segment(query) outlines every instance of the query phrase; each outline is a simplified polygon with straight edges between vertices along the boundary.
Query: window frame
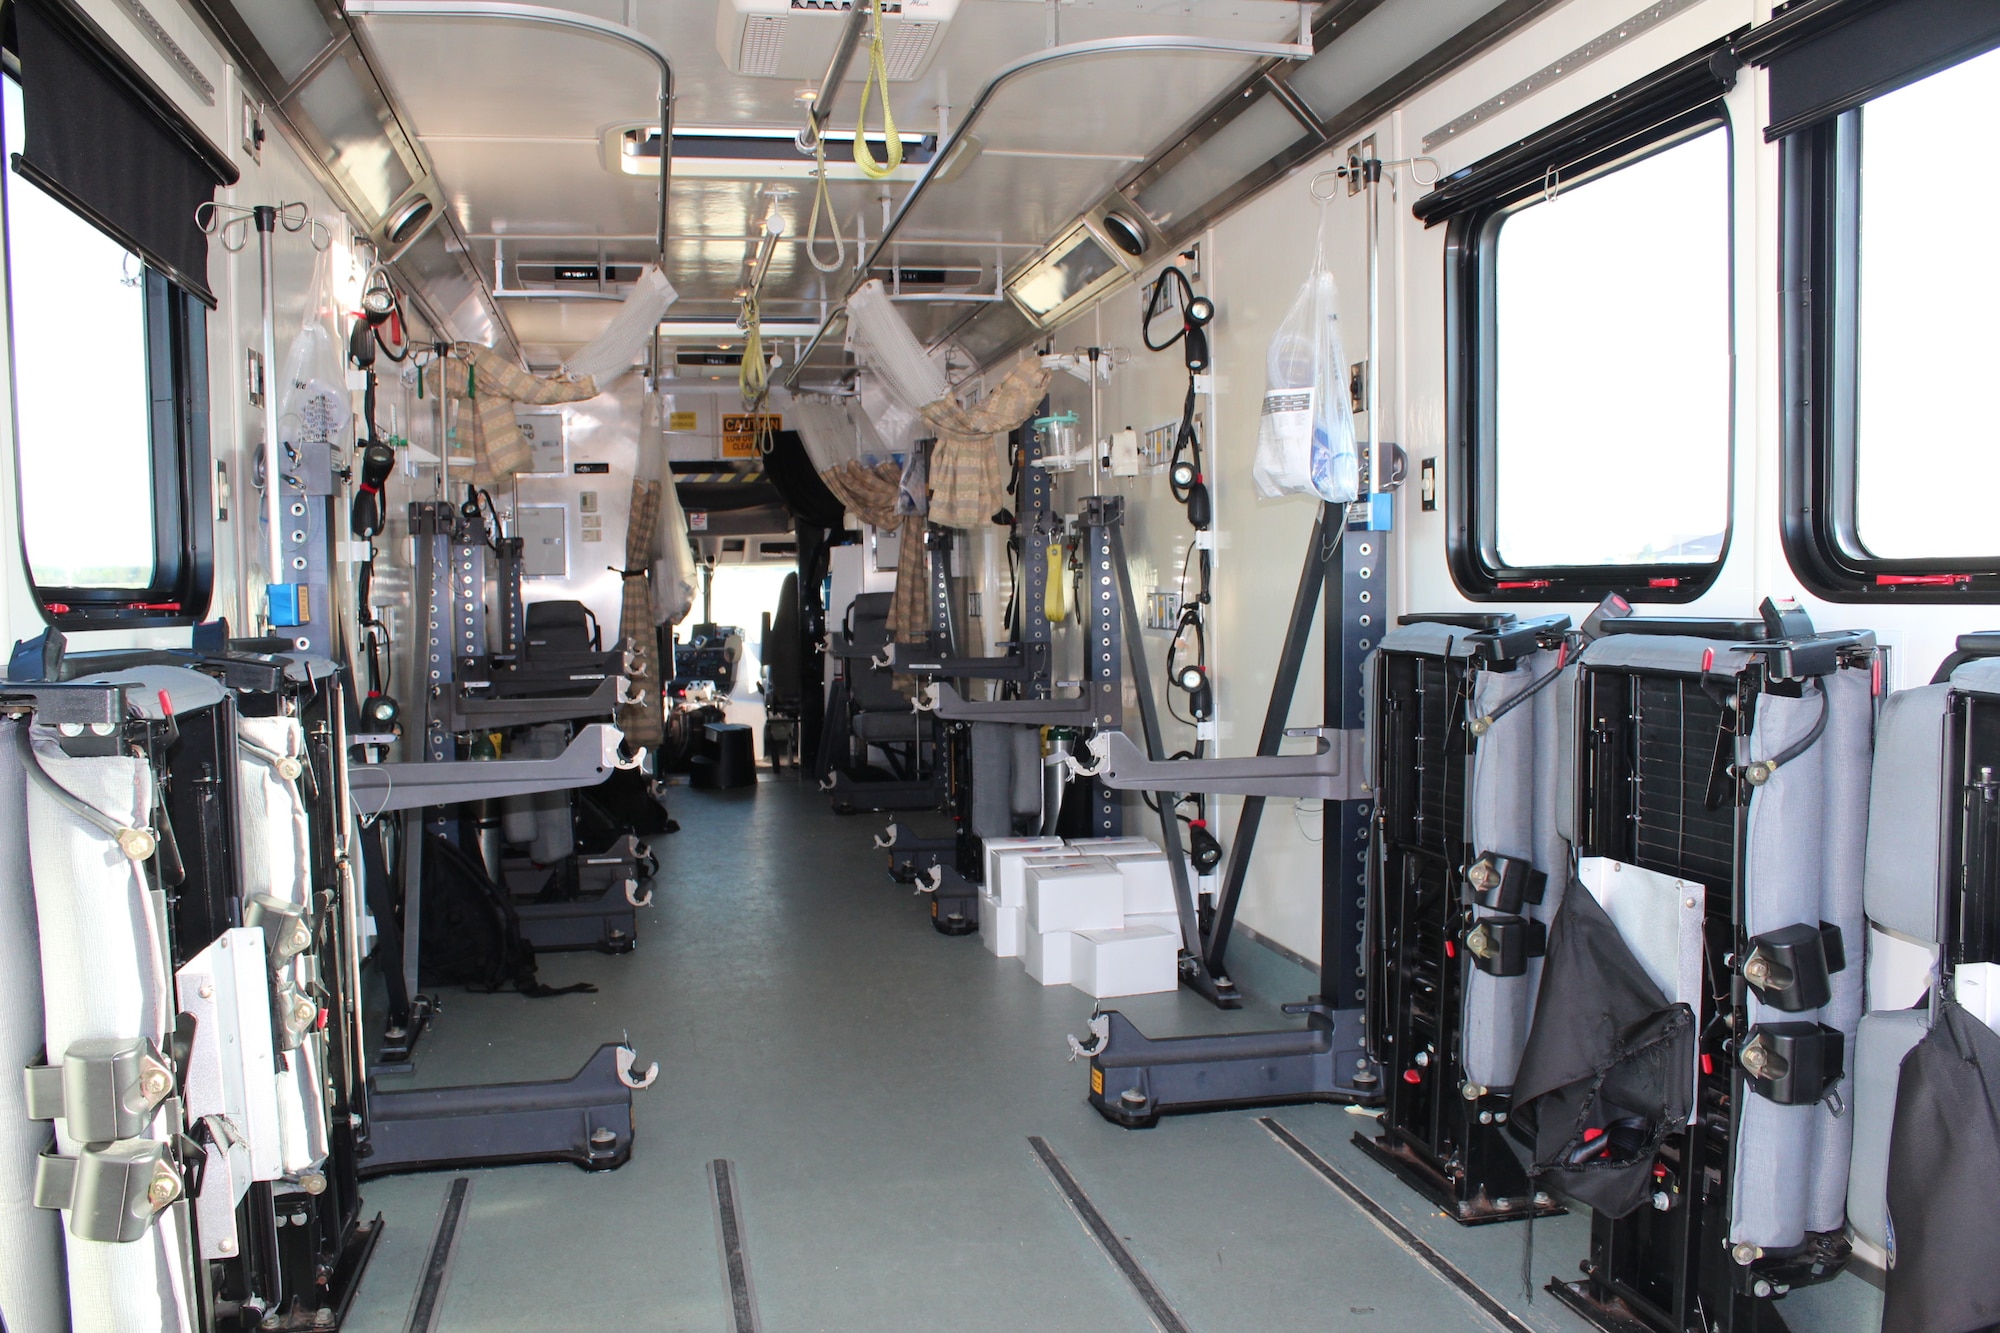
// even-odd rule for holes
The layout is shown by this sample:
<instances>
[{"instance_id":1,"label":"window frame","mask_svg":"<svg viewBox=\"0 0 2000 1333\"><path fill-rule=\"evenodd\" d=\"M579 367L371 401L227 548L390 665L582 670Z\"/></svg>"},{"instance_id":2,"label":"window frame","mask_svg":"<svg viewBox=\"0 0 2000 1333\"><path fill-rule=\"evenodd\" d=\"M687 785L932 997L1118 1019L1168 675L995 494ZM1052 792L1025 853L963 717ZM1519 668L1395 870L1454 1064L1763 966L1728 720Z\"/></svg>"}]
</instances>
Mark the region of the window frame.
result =
<instances>
[{"instance_id":1,"label":"window frame","mask_svg":"<svg viewBox=\"0 0 2000 1333\"><path fill-rule=\"evenodd\" d=\"M141 588L82 588L43 584L36 579L27 541L15 356L18 331L11 279L6 285L9 393L6 407L12 441L16 543L24 572L46 624L64 630L185 626L199 623L209 611L213 588L213 526L211 521L209 372L206 304L163 273L142 263L148 438L153 498L154 566L152 581ZM6 204L10 173L0 171L0 247L0 260L11 254ZM49 196L83 223L104 230L92 219L53 194Z\"/></svg>"},{"instance_id":2,"label":"window frame","mask_svg":"<svg viewBox=\"0 0 2000 1333\"><path fill-rule=\"evenodd\" d=\"M1515 566L1503 561L1497 547L1496 377L1499 330L1495 295L1499 236L1508 218L1541 202L1545 187L1539 182L1507 191L1450 219L1446 240L1447 405L1450 417L1448 564L1460 591L1475 601L1594 601L1614 592L1631 601L1678 603L1694 600L1713 585L1727 561L1733 541L1739 376L1737 370L1734 128L1719 94L1714 100L1673 115L1594 150L1586 138L1572 159L1560 141L1548 147L1549 156L1570 162L1561 175L1561 189L1578 188L1709 133L1721 131L1729 169L1725 189L1728 311L1729 407L1724 469L1724 524L1718 557L1712 562L1671 562L1583 566Z\"/></svg>"},{"instance_id":3,"label":"window frame","mask_svg":"<svg viewBox=\"0 0 2000 1333\"><path fill-rule=\"evenodd\" d=\"M1858 533L1857 416L1860 322L1860 163L1865 103L1781 140L1781 284L1780 371L1783 399L1781 451L1782 544L1793 571L1810 591L1832 602L2000 602L2000 558L1885 558L1869 554Z\"/></svg>"}]
</instances>

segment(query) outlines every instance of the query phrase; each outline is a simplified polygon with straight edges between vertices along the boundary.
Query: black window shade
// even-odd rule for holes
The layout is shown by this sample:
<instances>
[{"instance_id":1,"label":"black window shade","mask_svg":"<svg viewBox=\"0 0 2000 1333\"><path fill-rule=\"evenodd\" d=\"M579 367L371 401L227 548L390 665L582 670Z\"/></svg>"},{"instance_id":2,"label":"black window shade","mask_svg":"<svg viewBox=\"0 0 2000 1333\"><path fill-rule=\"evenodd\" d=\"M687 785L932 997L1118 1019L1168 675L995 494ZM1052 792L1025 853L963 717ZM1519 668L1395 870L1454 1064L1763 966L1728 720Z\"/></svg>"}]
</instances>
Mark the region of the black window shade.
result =
<instances>
[{"instance_id":1,"label":"black window shade","mask_svg":"<svg viewBox=\"0 0 2000 1333\"><path fill-rule=\"evenodd\" d=\"M1747 35L1735 48L1745 61L1769 68L1770 120L1764 136L1772 142L1822 122L1872 99L2000 44L2000 5L1991 0L1799 0Z\"/></svg>"},{"instance_id":2,"label":"black window shade","mask_svg":"<svg viewBox=\"0 0 2000 1333\"><path fill-rule=\"evenodd\" d=\"M1724 42L1696 53L1585 108L1571 116L1444 178L1412 207L1414 216L1430 227L1470 212L1509 205L1556 186L1574 185L1630 156L1636 146L1671 134L1671 122L1697 123L1734 84L1739 63Z\"/></svg>"},{"instance_id":3,"label":"black window shade","mask_svg":"<svg viewBox=\"0 0 2000 1333\"><path fill-rule=\"evenodd\" d=\"M1474 601L1594 601L1614 591L1634 601L1685 602L1700 596L1719 576L1729 543L1728 500L1714 559L1624 560L1609 564L1511 564L1498 545L1500 521L1495 413L1497 386L1496 260L1501 226L1508 216L1718 128L1728 126L1723 96L1733 88L1740 65L1730 46L1741 32L1702 48L1446 178L1413 206L1413 214L1428 226L1449 223L1445 249L1446 399L1450 458L1446 544L1449 568L1458 589Z\"/></svg>"},{"instance_id":4,"label":"black window shade","mask_svg":"<svg viewBox=\"0 0 2000 1333\"><path fill-rule=\"evenodd\" d=\"M26 124L25 151L16 158L17 169L204 303L216 305L207 282L207 239L195 222L195 211L220 186L233 185L240 176L230 161L183 116L163 91L116 49L90 19L65 0L17 0L13 7Z\"/></svg>"}]
</instances>

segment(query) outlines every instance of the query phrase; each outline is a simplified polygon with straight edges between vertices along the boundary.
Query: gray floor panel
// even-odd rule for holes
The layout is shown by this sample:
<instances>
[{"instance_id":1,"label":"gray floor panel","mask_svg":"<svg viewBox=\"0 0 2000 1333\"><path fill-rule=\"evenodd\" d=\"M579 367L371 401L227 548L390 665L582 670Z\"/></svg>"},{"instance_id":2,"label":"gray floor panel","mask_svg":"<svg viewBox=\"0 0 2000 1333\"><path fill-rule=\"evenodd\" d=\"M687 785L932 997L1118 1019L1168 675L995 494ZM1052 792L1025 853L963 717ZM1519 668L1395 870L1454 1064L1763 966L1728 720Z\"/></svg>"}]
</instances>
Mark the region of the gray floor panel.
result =
<instances>
[{"instance_id":1,"label":"gray floor panel","mask_svg":"<svg viewBox=\"0 0 2000 1333\"><path fill-rule=\"evenodd\" d=\"M937 935L910 889L890 882L869 838L890 816L833 817L821 794L787 780L730 793L674 793L683 832L658 841L664 869L631 956L544 955L543 981L593 981L599 993L541 1000L450 992L414 1074L385 1087L568 1076L598 1045L626 1034L661 1078L635 1097L637 1146L625 1169L593 1176L564 1165L479 1171L440 1326L443 1333L523 1333L589 1327L718 1333L727 1328L727 1293L705 1168L716 1157L735 1165L746 1253L764 1330L1143 1331L1153 1326L1138 1296L1085 1230L1028 1146L1028 1135L1043 1136L1193 1330L1476 1330L1495 1326L1258 1125L1256 1111L1169 1119L1150 1132L1120 1131L1085 1107L1083 1065L1069 1061L1064 1034L1083 1031L1093 1002L1068 986L1042 988L977 942ZM1521 1231L1513 1226L1458 1229L1347 1142L1374 1122L1327 1106L1268 1111L1539 1331L1569 1333L1584 1326L1540 1292L1531 1308L1520 1300ZM364 1194L390 1221L349 1323L355 1333L401 1331L449 1174L376 1180ZM1246 941L1231 962L1250 1004L1226 1014L1185 993L1115 1001L1145 1031L1167 1035L1291 1025L1276 1007L1314 989L1310 973ZM1571 1217L1536 1226L1536 1278L1573 1270L1587 1225Z\"/></svg>"}]
</instances>

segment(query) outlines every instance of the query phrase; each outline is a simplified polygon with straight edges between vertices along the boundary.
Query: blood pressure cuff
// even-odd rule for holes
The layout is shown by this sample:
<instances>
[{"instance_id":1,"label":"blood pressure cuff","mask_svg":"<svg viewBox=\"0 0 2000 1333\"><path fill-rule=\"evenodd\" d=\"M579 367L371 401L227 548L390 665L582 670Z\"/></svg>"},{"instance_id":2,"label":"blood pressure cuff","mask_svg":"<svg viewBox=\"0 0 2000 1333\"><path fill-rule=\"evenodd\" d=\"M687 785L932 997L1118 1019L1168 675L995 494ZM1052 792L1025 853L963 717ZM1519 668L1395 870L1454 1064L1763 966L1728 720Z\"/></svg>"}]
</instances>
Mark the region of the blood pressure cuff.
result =
<instances>
[{"instance_id":1,"label":"blood pressure cuff","mask_svg":"<svg viewBox=\"0 0 2000 1333\"><path fill-rule=\"evenodd\" d=\"M1693 1014L1685 1004L1670 1002L1648 975L1590 891L1572 879L1552 928L1532 1027L1515 1083L1509 1130L1513 1146L1538 1188L1550 1188L1611 1218L1627 1216L1651 1196L1653 1158L1668 1134L1685 1126L1691 1109L1696 1043Z\"/></svg>"},{"instance_id":2,"label":"blood pressure cuff","mask_svg":"<svg viewBox=\"0 0 2000 1333\"><path fill-rule=\"evenodd\" d=\"M1887 1277L1882 1327L1904 1333L1968 1333L2000 1322L2000 1271L1993 1254L1993 1208L2000 1195L2000 1036L1956 1004L1946 1003L1931 1033L1914 1047L1902 1065L1890 1150L1888 1180L1891 1263Z\"/></svg>"}]
</instances>

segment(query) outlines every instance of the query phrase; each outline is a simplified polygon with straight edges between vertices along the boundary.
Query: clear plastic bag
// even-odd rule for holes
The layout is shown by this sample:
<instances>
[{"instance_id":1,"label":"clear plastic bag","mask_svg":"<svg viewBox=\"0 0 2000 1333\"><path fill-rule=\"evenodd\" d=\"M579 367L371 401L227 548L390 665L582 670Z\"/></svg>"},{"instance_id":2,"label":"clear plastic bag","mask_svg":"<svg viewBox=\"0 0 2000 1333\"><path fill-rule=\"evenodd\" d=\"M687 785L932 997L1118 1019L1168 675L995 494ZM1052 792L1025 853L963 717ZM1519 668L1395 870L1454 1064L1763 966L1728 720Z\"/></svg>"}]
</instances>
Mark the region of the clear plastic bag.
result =
<instances>
[{"instance_id":1,"label":"clear plastic bag","mask_svg":"<svg viewBox=\"0 0 2000 1333\"><path fill-rule=\"evenodd\" d=\"M1261 495L1274 498L1291 493L1310 493L1330 503L1348 503L1358 497L1358 466L1355 428L1347 388L1347 363L1340 335L1337 287L1325 257L1326 212L1323 207L1311 272L1270 344L1267 356L1267 388L1262 409L1253 475Z\"/></svg>"},{"instance_id":2,"label":"clear plastic bag","mask_svg":"<svg viewBox=\"0 0 2000 1333\"><path fill-rule=\"evenodd\" d=\"M345 355L338 335L341 320L332 291L331 251L319 254L301 323L286 353L279 389L281 439L296 447L311 443L331 443L347 426L352 416L345 376Z\"/></svg>"}]
</instances>

